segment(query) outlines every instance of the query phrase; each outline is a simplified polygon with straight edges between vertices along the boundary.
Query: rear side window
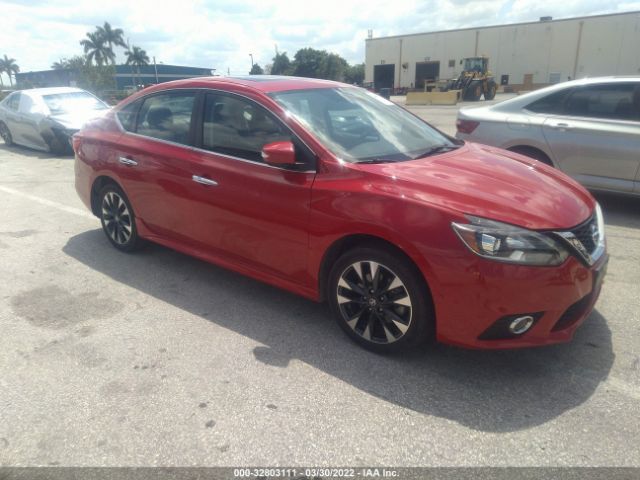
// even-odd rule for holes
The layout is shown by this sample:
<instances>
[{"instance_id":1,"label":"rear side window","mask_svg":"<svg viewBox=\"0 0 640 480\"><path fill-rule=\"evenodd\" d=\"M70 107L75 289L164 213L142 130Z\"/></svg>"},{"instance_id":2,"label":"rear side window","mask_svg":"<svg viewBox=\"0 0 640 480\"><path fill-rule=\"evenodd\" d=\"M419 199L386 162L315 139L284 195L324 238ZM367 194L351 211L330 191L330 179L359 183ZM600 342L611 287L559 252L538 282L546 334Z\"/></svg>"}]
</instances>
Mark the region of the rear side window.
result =
<instances>
[{"instance_id":1,"label":"rear side window","mask_svg":"<svg viewBox=\"0 0 640 480\"><path fill-rule=\"evenodd\" d=\"M190 144L190 136L192 117L196 94L192 92L172 92L164 94L160 94L148 97L144 100L137 116L137 126L136 130L138 134L182 144Z\"/></svg>"},{"instance_id":2,"label":"rear side window","mask_svg":"<svg viewBox=\"0 0 640 480\"><path fill-rule=\"evenodd\" d=\"M640 84L626 83L616 83L583 87L575 90L565 103L565 111L567 115L585 117L619 120L627 120L640 121Z\"/></svg>"},{"instance_id":3,"label":"rear side window","mask_svg":"<svg viewBox=\"0 0 640 480\"><path fill-rule=\"evenodd\" d=\"M142 100L137 100L125 106L117 112L117 116L122 126L126 131L133 132L135 131L136 121L136 117L142 103Z\"/></svg>"},{"instance_id":4,"label":"rear side window","mask_svg":"<svg viewBox=\"0 0 640 480\"><path fill-rule=\"evenodd\" d=\"M240 97L218 94L206 94L202 135L203 148L216 152L254 161L263 162L261 152L264 145L270 143L280 141L292 141L292 136L286 128L265 109L255 103Z\"/></svg>"}]
</instances>

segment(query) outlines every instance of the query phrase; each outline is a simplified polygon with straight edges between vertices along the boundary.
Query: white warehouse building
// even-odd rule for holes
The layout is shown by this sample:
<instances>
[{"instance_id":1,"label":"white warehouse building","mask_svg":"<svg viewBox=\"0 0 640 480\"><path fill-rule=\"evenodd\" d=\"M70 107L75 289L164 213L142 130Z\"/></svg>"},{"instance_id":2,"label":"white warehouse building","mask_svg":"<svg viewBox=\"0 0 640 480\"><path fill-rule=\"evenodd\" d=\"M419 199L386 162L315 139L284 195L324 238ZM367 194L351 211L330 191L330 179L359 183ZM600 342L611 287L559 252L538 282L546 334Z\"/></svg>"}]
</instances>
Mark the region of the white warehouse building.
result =
<instances>
[{"instance_id":1,"label":"white warehouse building","mask_svg":"<svg viewBox=\"0 0 640 480\"><path fill-rule=\"evenodd\" d=\"M489 70L494 74L497 83L511 86L515 89L529 89L573 78L613 75L640 75L640 11L555 20L543 16L540 21L498 26L492 26L366 39L365 70L365 82L374 82L375 88L411 88L422 89L425 81L443 80L457 77L461 71L461 59L468 57L489 56Z\"/></svg>"}]
</instances>

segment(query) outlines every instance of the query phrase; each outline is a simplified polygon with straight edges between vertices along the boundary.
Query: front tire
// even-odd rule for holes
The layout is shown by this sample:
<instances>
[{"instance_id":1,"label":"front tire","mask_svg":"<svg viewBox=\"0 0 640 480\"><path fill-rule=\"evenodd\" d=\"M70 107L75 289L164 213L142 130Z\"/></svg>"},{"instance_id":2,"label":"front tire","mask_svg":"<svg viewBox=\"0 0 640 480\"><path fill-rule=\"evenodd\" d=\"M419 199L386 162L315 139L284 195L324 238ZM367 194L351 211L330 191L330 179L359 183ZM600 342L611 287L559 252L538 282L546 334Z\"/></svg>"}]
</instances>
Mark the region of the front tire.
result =
<instances>
[{"instance_id":1,"label":"front tire","mask_svg":"<svg viewBox=\"0 0 640 480\"><path fill-rule=\"evenodd\" d=\"M11 133L7 126L4 122L0 122L0 136L3 140L7 146L9 146L13 145L13 142Z\"/></svg>"},{"instance_id":2,"label":"front tire","mask_svg":"<svg viewBox=\"0 0 640 480\"><path fill-rule=\"evenodd\" d=\"M346 253L339 258L331 270L328 281L328 297L330 306L339 325L351 339L365 348L380 353L388 353L409 349L425 342L433 331L434 322L432 305L428 290L417 268L407 259L397 253L376 247L360 247Z\"/></svg>"},{"instance_id":3,"label":"front tire","mask_svg":"<svg viewBox=\"0 0 640 480\"><path fill-rule=\"evenodd\" d=\"M497 85L492 82L488 84L487 90L484 94L485 101L489 101L494 99L497 91Z\"/></svg>"},{"instance_id":4,"label":"front tire","mask_svg":"<svg viewBox=\"0 0 640 480\"><path fill-rule=\"evenodd\" d=\"M141 246L141 240L138 234L135 222L135 215L128 199L122 190L116 184L108 184L99 191L99 213L103 230L108 239L114 247L124 252L132 252Z\"/></svg>"}]
</instances>

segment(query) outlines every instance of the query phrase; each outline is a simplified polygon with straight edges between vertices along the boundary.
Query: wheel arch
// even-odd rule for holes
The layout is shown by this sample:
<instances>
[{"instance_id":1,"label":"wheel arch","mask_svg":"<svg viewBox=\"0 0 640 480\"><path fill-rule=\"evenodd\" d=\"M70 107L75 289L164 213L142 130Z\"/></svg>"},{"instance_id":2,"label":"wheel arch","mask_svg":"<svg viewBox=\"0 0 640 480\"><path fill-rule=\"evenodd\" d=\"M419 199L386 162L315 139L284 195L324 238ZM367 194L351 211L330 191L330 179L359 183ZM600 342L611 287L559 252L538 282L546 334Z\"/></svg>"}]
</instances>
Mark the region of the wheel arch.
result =
<instances>
[{"instance_id":1,"label":"wheel arch","mask_svg":"<svg viewBox=\"0 0 640 480\"><path fill-rule=\"evenodd\" d=\"M94 180L91 189L90 196L91 210L94 215L98 217L100 216L100 208L98 194L104 186L109 184L113 184L122 189L122 185L118 181L112 177L107 175L98 175Z\"/></svg>"},{"instance_id":2,"label":"wheel arch","mask_svg":"<svg viewBox=\"0 0 640 480\"><path fill-rule=\"evenodd\" d=\"M527 156L533 158L553 167L557 167L550 153L541 147L519 142L514 142L514 143L506 147L507 150Z\"/></svg>"},{"instance_id":3,"label":"wheel arch","mask_svg":"<svg viewBox=\"0 0 640 480\"><path fill-rule=\"evenodd\" d=\"M355 248L366 246L379 248L401 256L407 260L412 265L433 305L433 297L429 283L423 272L416 258L398 245L384 238L375 235L360 233L355 233L346 235L337 239L326 249L321 261L318 276L318 284L319 300L322 301L326 300L326 296L327 284L332 266L339 257L346 252Z\"/></svg>"}]
</instances>

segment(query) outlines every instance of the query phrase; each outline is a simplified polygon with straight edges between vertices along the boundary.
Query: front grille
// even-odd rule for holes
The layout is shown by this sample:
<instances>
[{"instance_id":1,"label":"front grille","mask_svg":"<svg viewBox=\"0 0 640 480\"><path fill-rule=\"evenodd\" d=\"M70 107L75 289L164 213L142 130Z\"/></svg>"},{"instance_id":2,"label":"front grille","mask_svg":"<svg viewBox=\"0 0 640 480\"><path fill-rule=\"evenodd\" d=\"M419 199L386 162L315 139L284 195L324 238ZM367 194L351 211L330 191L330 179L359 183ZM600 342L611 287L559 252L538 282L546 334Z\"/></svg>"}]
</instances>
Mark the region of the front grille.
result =
<instances>
[{"instance_id":1,"label":"front grille","mask_svg":"<svg viewBox=\"0 0 640 480\"><path fill-rule=\"evenodd\" d=\"M593 253L597 246L599 232L596 218L594 216L586 222L572 230L571 231L580 242L581 242L585 249L589 254Z\"/></svg>"},{"instance_id":2,"label":"front grille","mask_svg":"<svg viewBox=\"0 0 640 480\"><path fill-rule=\"evenodd\" d=\"M605 233L599 230L598 216L594 215L591 218L571 230L559 231L554 232L557 236L561 237L584 262L589 266L593 265L605 250L601 246L602 235Z\"/></svg>"}]
</instances>

